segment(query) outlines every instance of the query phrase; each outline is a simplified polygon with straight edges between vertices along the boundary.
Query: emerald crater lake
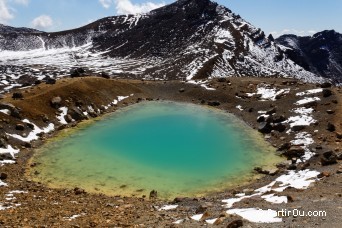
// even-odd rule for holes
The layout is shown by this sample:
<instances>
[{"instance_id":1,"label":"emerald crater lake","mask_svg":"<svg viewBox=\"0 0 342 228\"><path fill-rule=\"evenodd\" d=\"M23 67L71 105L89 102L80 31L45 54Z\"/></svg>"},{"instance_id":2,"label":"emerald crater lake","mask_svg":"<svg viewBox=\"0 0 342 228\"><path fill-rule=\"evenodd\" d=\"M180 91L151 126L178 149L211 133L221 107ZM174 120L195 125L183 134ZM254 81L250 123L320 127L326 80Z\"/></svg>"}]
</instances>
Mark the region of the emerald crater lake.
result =
<instances>
[{"instance_id":1,"label":"emerald crater lake","mask_svg":"<svg viewBox=\"0 0 342 228\"><path fill-rule=\"evenodd\" d=\"M28 175L34 180L55 188L69 188L80 187L89 192L105 193L109 195L138 196L148 195L151 190L157 190L159 198L171 198L177 196L196 196L203 195L249 181L253 178L252 171L255 166L270 166L280 161L280 157L275 155L275 150L264 141L261 135L231 114L215 109L190 104L171 102L147 102L129 106L119 110L97 121L82 126L75 130L70 130L51 140L37 150L31 161L39 165L29 169Z\"/></svg>"}]
</instances>

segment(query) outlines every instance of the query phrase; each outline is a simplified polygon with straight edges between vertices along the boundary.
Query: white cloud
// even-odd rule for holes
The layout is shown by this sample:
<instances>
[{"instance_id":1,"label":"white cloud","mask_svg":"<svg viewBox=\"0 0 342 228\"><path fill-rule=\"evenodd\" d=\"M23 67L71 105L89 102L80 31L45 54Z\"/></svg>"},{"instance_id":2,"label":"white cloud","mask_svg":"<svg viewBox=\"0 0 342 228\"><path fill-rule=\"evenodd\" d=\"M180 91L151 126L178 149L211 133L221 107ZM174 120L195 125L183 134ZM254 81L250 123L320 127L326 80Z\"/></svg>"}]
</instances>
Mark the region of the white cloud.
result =
<instances>
[{"instance_id":1,"label":"white cloud","mask_svg":"<svg viewBox=\"0 0 342 228\"><path fill-rule=\"evenodd\" d=\"M42 15L38 17L33 20L32 19L31 25L35 28L45 29L52 26L53 25L53 21L51 17L47 15Z\"/></svg>"},{"instance_id":2,"label":"white cloud","mask_svg":"<svg viewBox=\"0 0 342 228\"><path fill-rule=\"evenodd\" d=\"M115 5L117 13L118 14L120 15L125 14L136 14L145 13L157 8L164 6L165 4L164 2L160 3L146 2L147 3L138 4L134 4L129 0L115 0Z\"/></svg>"},{"instance_id":3,"label":"white cloud","mask_svg":"<svg viewBox=\"0 0 342 228\"><path fill-rule=\"evenodd\" d=\"M306 31L306 30L288 29L284 29L281 31L272 31L271 33L274 37L278 37L282 35L289 34L293 34L299 36L311 36L317 32L314 30L310 30Z\"/></svg>"},{"instance_id":4,"label":"white cloud","mask_svg":"<svg viewBox=\"0 0 342 228\"><path fill-rule=\"evenodd\" d=\"M110 8L113 2L112 0L99 0L100 4L105 8L107 9Z\"/></svg>"},{"instance_id":5,"label":"white cloud","mask_svg":"<svg viewBox=\"0 0 342 228\"><path fill-rule=\"evenodd\" d=\"M0 0L0 23L5 23L10 20L14 18L14 16L9 9L7 5L7 1L5 0Z\"/></svg>"},{"instance_id":6,"label":"white cloud","mask_svg":"<svg viewBox=\"0 0 342 228\"><path fill-rule=\"evenodd\" d=\"M30 0L10 0L13 2L17 4L26 5L28 5L29 1Z\"/></svg>"}]
</instances>

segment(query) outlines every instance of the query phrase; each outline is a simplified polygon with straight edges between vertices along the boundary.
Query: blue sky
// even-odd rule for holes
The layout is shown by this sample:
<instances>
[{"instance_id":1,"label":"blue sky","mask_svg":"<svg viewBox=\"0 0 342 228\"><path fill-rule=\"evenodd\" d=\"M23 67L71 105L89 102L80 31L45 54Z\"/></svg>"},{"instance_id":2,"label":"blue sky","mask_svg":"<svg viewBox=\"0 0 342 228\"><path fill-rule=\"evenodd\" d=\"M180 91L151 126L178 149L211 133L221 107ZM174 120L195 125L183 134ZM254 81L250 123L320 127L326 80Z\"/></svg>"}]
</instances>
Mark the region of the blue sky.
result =
<instances>
[{"instance_id":1,"label":"blue sky","mask_svg":"<svg viewBox=\"0 0 342 228\"><path fill-rule=\"evenodd\" d=\"M0 0L0 23L18 27L34 27L41 30L48 31L58 31L78 27L86 24L92 21L108 16L129 13L137 13L146 11L175 1L172 0ZM328 29L334 29L342 34L342 0L328 0L324 1L320 0L217 0L217 2L229 8L234 12L241 15L245 19L254 25L264 30L267 34L272 33L276 36L285 33L294 33L300 35L310 35L316 32Z\"/></svg>"}]
</instances>

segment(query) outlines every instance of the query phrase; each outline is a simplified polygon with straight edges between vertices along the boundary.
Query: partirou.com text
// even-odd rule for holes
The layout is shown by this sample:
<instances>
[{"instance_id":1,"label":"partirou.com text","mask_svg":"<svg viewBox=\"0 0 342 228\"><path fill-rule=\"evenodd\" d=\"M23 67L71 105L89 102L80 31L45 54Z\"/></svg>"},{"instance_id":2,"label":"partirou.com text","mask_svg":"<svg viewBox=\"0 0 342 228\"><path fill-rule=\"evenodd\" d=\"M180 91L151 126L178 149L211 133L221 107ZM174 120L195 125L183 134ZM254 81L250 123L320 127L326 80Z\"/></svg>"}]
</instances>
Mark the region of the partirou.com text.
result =
<instances>
[{"instance_id":1,"label":"partirou.com text","mask_svg":"<svg viewBox=\"0 0 342 228\"><path fill-rule=\"evenodd\" d=\"M326 217L327 215L326 211L317 211L319 210L313 211L307 211L296 209L287 210L289 209L283 209L278 211L277 212L277 217L291 217L289 216L298 217Z\"/></svg>"}]
</instances>

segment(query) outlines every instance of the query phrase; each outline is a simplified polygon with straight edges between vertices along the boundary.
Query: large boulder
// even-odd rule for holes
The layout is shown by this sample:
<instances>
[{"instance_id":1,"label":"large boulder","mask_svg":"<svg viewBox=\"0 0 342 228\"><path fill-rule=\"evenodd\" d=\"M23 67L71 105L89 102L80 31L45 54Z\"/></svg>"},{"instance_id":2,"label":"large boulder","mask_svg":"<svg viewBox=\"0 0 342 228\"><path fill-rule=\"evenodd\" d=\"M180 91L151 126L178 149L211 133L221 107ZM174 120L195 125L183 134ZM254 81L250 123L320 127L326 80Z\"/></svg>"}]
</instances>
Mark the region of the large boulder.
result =
<instances>
[{"instance_id":1,"label":"large boulder","mask_svg":"<svg viewBox=\"0 0 342 228\"><path fill-rule=\"evenodd\" d=\"M0 173L0 180L6 180L8 176L6 173Z\"/></svg>"},{"instance_id":2,"label":"large boulder","mask_svg":"<svg viewBox=\"0 0 342 228\"><path fill-rule=\"evenodd\" d=\"M51 107L56 108L56 109L61 107L62 99L62 98L58 96L53 98L52 98L50 102Z\"/></svg>"},{"instance_id":3,"label":"large boulder","mask_svg":"<svg viewBox=\"0 0 342 228\"><path fill-rule=\"evenodd\" d=\"M267 115L271 115L275 113L277 112L275 111L277 111L275 107L274 107L270 109L266 112Z\"/></svg>"},{"instance_id":4,"label":"large boulder","mask_svg":"<svg viewBox=\"0 0 342 228\"><path fill-rule=\"evenodd\" d=\"M321 164L324 166L335 164L337 163L337 155L332 151L328 151L324 153L323 154L321 158Z\"/></svg>"},{"instance_id":5,"label":"large boulder","mask_svg":"<svg viewBox=\"0 0 342 228\"><path fill-rule=\"evenodd\" d=\"M12 160L13 158L11 154L9 153L4 153L0 154L0 161L3 160Z\"/></svg>"},{"instance_id":6,"label":"large boulder","mask_svg":"<svg viewBox=\"0 0 342 228\"><path fill-rule=\"evenodd\" d=\"M280 115L279 117L278 115L276 116L271 117L273 118L273 123L280 123L285 121L286 119L284 115Z\"/></svg>"},{"instance_id":7,"label":"large boulder","mask_svg":"<svg viewBox=\"0 0 342 228\"><path fill-rule=\"evenodd\" d=\"M335 125L329 122L327 126L327 130L331 132L334 132L336 129Z\"/></svg>"},{"instance_id":8,"label":"large boulder","mask_svg":"<svg viewBox=\"0 0 342 228\"><path fill-rule=\"evenodd\" d=\"M270 123L268 122L263 122L259 123L258 131L264 134L267 134L271 132L272 131L272 127Z\"/></svg>"},{"instance_id":9,"label":"large boulder","mask_svg":"<svg viewBox=\"0 0 342 228\"><path fill-rule=\"evenodd\" d=\"M22 93L20 92L15 92L14 94L13 92L12 98L15 99L22 99L24 97Z\"/></svg>"},{"instance_id":10,"label":"large boulder","mask_svg":"<svg viewBox=\"0 0 342 228\"><path fill-rule=\"evenodd\" d=\"M15 128L16 130L23 131L25 130L25 126L22 124L17 124Z\"/></svg>"},{"instance_id":11,"label":"large boulder","mask_svg":"<svg viewBox=\"0 0 342 228\"><path fill-rule=\"evenodd\" d=\"M82 68L79 68L71 70L70 75L72 77L80 77L84 76L85 72L86 71Z\"/></svg>"},{"instance_id":12,"label":"large boulder","mask_svg":"<svg viewBox=\"0 0 342 228\"><path fill-rule=\"evenodd\" d=\"M329 97L333 94L331 90L327 89L325 89L322 91L323 97Z\"/></svg>"},{"instance_id":13,"label":"large boulder","mask_svg":"<svg viewBox=\"0 0 342 228\"><path fill-rule=\"evenodd\" d=\"M279 132L284 132L286 130L286 126L284 124L280 123L277 123L272 125L272 129Z\"/></svg>"},{"instance_id":14,"label":"large boulder","mask_svg":"<svg viewBox=\"0 0 342 228\"><path fill-rule=\"evenodd\" d=\"M110 79L111 78L109 74L105 72L101 72L101 77L106 79Z\"/></svg>"},{"instance_id":15,"label":"large boulder","mask_svg":"<svg viewBox=\"0 0 342 228\"><path fill-rule=\"evenodd\" d=\"M72 121L73 120L71 115L69 114L68 114L64 116L64 118L67 123L71 123Z\"/></svg>"},{"instance_id":16,"label":"large boulder","mask_svg":"<svg viewBox=\"0 0 342 228\"><path fill-rule=\"evenodd\" d=\"M319 86L322 88L329 88L333 85L329 82L324 82L326 83L323 83Z\"/></svg>"},{"instance_id":17,"label":"large boulder","mask_svg":"<svg viewBox=\"0 0 342 228\"><path fill-rule=\"evenodd\" d=\"M316 101L312 101L310 102L309 102L305 104L304 105L305 108L314 108L318 106L318 102Z\"/></svg>"},{"instance_id":18,"label":"large boulder","mask_svg":"<svg viewBox=\"0 0 342 228\"><path fill-rule=\"evenodd\" d=\"M305 153L305 149L300 146L292 146L282 154L285 155L287 157L292 158L294 157L298 158L304 155Z\"/></svg>"},{"instance_id":19,"label":"large boulder","mask_svg":"<svg viewBox=\"0 0 342 228\"><path fill-rule=\"evenodd\" d=\"M0 102L0 109L6 109L10 110L10 116L14 117L15 118L21 119L20 110L13 105L9 103L6 103Z\"/></svg>"},{"instance_id":20,"label":"large boulder","mask_svg":"<svg viewBox=\"0 0 342 228\"><path fill-rule=\"evenodd\" d=\"M306 128L306 126L304 125L294 125L296 126L292 126L291 129L292 131L297 132L302 130Z\"/></svg>"},{"instance_id":21,"label":"large boulder","mask_svg":"<svg viewBox=\"0 0 342 228\"><path fill-rule=\"evenodd\" d=\"M56 79L51 78L47 78L46 80L46 84L50 84L51 85L56 84Z\"/></svg>"},{"instance_id":22,"label":"large boulder","mask_svg":"<svg viewBox=\"0 0 342 228\"><path fill-rule=\"evenodd\" d=\"M70 109L69 108L68 113L72 118L73 119L77 121L79 121L87 119L87 118L79 108L75 107L74 107Z\"/></svg>"}]
</instances>

